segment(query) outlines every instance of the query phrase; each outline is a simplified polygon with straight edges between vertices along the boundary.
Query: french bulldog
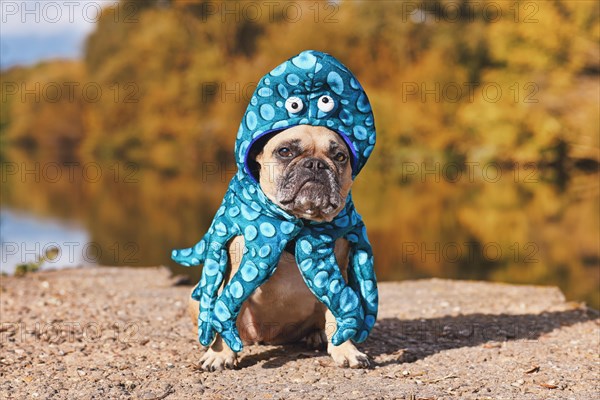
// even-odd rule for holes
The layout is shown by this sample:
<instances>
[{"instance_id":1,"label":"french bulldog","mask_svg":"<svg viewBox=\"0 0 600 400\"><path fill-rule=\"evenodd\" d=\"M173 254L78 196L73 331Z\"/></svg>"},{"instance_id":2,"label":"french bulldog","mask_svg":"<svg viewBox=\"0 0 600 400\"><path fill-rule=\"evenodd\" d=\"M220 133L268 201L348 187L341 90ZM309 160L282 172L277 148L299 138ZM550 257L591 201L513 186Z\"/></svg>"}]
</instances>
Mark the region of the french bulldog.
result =
<instances>
[{"instance_id":1,"label":"french bulldog","mask_svg":"<svg viewBox=\"0 0 600 400\"><path fill-rule=\"evenodd\" d=\"M352 170L349 151L345 142L337 133L324 127L305 125L297 125L273 135L257 150L250 154L255 166L256 177L265 195L282 209L299 218L319 222L330 221L343 209L352 184ZM336 347L332 345L331 338L336 328L335 317L308 289L298 269L292 247L283 252L274 274L268 281L257 289L242 306L236 322L242 341L247 344L282 344L296 342L304 339L310 348L325 348L338 366L365 369L370 366L370 359L349 340ZM203 370L212 371L235 368L237 364L237 354L218 336L201 358L200 365ZM223 284L239 269L245 239L238 235L228 244L229 266ZM335 253L340 270L346 281L349 250L348 241L339 238L335 244ZM189 309L193 321L197 323L199 308L198 302L190 298Z\"/></svg>"}]
</instances>

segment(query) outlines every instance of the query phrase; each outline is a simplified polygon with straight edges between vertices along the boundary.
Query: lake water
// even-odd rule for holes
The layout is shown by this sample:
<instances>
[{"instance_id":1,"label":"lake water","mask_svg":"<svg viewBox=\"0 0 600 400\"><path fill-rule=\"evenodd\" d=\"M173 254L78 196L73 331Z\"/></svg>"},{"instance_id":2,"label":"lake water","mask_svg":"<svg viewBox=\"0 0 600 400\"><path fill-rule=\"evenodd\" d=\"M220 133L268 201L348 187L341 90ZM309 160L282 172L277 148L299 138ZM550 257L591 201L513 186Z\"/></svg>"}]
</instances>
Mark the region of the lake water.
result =
<instances>
[{"instance_id":1,"label":"lake water","mask_svg":"<svg viewBox=\"0 0 600 400\"><path fill-rule=\"evenodd\" d=\"M61 250L56 258L47 261L41 266L45 268L64 268L92 264L96 261L93 245L87 232L84 228L73 223L67 223L54 219L33 217L32 215L4 210L0 210L0 273L13 274L17 265L22 264L36 262L39 256L56 247Z\"/></svg>"},{"instance_id":2,"label":"lake water","mask_svg":"<svg viewBox=\"0 0 600 400\"><path fill-rule=\"evenodd\" d=\"M378 280L395 280L434 277L458 279L472 279L559 286L569 299L583 301L597 308L600 304L598 289L600 282L600 219L598 177L597 173L561 175L551 171L509 170L472 177L450 173L431 173L428 167L414 173L413 165L406 175L378 175L367 168L356 182L353 192L355 202L366 223L375 254ZM46 247L58 245L61 250L59 259L43 268L89 264L141 266L167 265L176 273L189 274L195 281L200 275L200 269L177 266L170 261L171 249L191 246L204 234L224 194L232 171L231 166L222 174L200 172L175 174L123 164L72 163L68 166L13 158L9 170L4 163L1 193L2 272L12 273L16 264L33 261Z\"/></svg>"}]
</instances>

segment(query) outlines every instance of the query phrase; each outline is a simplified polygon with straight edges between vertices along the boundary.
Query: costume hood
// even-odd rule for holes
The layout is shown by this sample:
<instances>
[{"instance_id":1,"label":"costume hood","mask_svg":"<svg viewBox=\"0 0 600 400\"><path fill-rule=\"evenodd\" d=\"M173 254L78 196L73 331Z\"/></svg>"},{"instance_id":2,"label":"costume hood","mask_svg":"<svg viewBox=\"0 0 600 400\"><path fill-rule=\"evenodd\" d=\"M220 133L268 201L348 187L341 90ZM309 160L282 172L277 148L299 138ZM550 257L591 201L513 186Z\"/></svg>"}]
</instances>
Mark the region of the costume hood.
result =
<instances>
[{"instance_id":1,"label":"costume hood","mask_svg":"<svg viewBox=\"0 0 600 400\"><path fill-rule=\"evenodd\" d=\"M321 52L308 50L303 52L279 65L260 80L244 115L238 131L235 149L236 160L239 170L245 173L250 173L248 162L249 150L264 136L298 125L323 126L336 132L344 139L352 154L353 177L357 175L368 159L375 145L376 137L373 114L367 95L352 73L342 64L332 56Z\"/></svg>"}]
</instances>

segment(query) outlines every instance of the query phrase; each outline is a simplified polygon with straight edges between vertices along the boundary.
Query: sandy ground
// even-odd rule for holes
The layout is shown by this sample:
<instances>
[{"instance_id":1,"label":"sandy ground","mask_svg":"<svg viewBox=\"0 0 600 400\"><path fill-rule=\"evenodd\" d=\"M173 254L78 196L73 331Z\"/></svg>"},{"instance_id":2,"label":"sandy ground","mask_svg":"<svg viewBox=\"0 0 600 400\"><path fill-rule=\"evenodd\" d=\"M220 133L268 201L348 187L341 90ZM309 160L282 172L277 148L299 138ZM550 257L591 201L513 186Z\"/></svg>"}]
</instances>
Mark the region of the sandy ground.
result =
<instances>
[{"instance_id":1,"label":"sandy ground","mask_svg":"<svg viewBox=\"0 0 600 400\"><path fill-rule=\"evenodd\" d=\"M600 322L598 313L582 305L566 302L558 289L459 281L427 280L380 284L381 303L379 320L367 342L357 347L373 358L376 367L366 370L337 368L326 353L309 350L302 343L284 346L246 346L241 354L240 369L214 373L198 371L198 361L203 351L196 341L194 329L185 309L190 287L178 285L166 269L90 268L36 273L22 278L3 277L1 281L0 372L0 399L15 399L273 399L591 399L599 397L600 367Z\"/></svg>"}]
</instances>

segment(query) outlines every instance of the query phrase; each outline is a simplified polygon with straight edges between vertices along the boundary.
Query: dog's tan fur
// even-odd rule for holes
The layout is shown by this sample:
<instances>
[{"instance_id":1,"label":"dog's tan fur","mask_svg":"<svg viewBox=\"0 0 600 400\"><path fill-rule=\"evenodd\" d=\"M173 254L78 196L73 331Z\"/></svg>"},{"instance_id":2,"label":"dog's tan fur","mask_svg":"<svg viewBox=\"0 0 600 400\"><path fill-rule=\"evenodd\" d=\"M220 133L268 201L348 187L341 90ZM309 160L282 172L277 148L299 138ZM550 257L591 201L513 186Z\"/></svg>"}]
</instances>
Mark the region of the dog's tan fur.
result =
<instances>
[{"instance_id":1,"label":"dog's tan fur","mask_svg":"<svg viewBox=\"0 0 600 400\"><path fill-rule=\"evenodd\" d=\"M305 338L309 346L317 348L327 344L327 349L337 365L362 368L369 366L368 357L357 350L350 340L338 346L333 346L329 340L335 331L335 319L329 310L310 292L300 274L293 255L284 251L275 272L268 281L257 289L243 305L237 319L237 326L244 343L261 343L278 344L294 342ZM271 138L256 159L260 166L260 185L266 196L277 204L277 182L284 169L276 159L274 153L281 145L292 140L299 140L304 153L297 157L316 157L327 162L331 168L336 168L329 155L330 142L334 141L345 147L343 140L334 132L326 128L301 125L286 130ZM201 365L204 370L219 370L225 368L233 368L237 363L237 356L225 343L218 334L216 339L201 359ZM236 273L240 265L244 241L242 235L231 240L228 248L230 264L224 282ZM346 280L349 248L346 240L340 238L335 244L335 254L343 276ZM344 199L348 196L352 182L351 168L336 169L340 183L340 191ZM333 215L297 215L298 217L315 220L331 220L345 205L341 204ZM190 314L196 323L198 315L198 303L190 299L189 308Z\"/></svg>"}]
</instances>

